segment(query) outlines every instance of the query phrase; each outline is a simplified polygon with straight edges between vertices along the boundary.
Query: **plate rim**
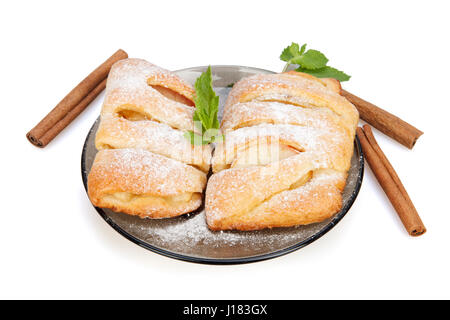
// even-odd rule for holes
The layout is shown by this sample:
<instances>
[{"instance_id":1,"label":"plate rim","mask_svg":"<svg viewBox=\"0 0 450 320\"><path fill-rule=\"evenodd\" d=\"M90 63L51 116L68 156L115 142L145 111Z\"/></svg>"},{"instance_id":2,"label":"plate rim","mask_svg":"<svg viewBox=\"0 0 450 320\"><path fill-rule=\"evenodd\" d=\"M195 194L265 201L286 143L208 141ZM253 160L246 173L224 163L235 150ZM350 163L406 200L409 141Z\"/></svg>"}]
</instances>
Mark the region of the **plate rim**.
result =
<instances>
[{"instance_id":1,"label":"plate rim","mask_svg":"<svg viewBox=\"0 0 450 320\"><path fill-rule=\"evenodd\" d=\"M323 227L319 232L312 235L304 240L285 248L268 253L253 256L238 258L211 258L191 256L174 252L159 248L143 241L122 229L119 225L109 218L102 208L97 207L91 204L102 218L108 224L116 231L126 239L143 248L166 257L172 258L177 260L195 263L217 265L225 265L251 263L276 258L298 250L308 245L322 237L332 229L348 212L354 203L359 193L362 184L364 173L364 157L359 138L355 136L354 145L355 143L359 166L359 170L356 185L348 201L326 226ZM87 142L92 130L99 118L99 116L89 130L83 145L81 160L81 171L82 179L86 194L88 194L87 181L87 171L85 165ZM274 72L265 69L236 65L211 65L211 68L218 67L235 67L244 68L272 73ZM197 66L173 71L175 72L185 71L190 69L201 68L207 68L207 66Z\"/></svg>"}]
</instances>

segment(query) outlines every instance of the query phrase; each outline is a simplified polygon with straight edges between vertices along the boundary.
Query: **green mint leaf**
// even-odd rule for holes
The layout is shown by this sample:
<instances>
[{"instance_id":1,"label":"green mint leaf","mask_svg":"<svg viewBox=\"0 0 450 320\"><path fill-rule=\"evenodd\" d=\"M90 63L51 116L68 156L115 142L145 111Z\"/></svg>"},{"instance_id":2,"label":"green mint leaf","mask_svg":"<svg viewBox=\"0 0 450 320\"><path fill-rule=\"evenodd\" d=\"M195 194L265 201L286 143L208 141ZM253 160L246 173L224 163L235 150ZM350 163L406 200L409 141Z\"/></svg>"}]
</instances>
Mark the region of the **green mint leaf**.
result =
<instances>
[{"instance_id":1,"label":"green mint leaf","mask_svg":"<svg viewBox=\"0 0 450 320\"><path fill-rule=\"evenodd\" d=\"M306 44L303 44L301 49L297 43L292 43L291 45L285 48L280 56L280 60L288 62L287 63L283 71L286 71L290 64L297 64L303 68L310 69L318 69L326 66L328 60L322 52L315 50L311 50L306 51Z\"/></svg>"},{"instance_id":2,"label":"green mint leaf","mask_svg":"<svg viewBox=\"0 0 450 320\"><path fill-rule=\"evenodd\" d=\"M194 112L193 118L194 124L196 129L201 132L205 131L205 128L204 130L203 125L198 113L197 114L197 110L196 112Z\"/></svg>"},{"instance_id":3,"label":"green mint leaf","mask_svg":"<svg viewBox=\"0 0 450 320\"><path fill-rule=\"evenodd\" d=\"M286 72L291 64L298 65L297 71L310 74L320 78L334 78L340 81L346 81L350 79L350 76L334 68L327 66L328 60L324 54L317 50L310 49L306 51L306 44L302 45L300 49L297 43L292 43L291 45L285 48L280 56L281 60L286 62L282 72Z\"/></svg>"},{"instance_id":4,"label":"green mint leaf","mask_svg":"<svg viewBox=\"0 0 450 320\"><path fill-rule=\"evenodd\" d=\"M324 54L323 54L319 51L310 49L303 54L296 57L291 60L291 63L296 64L302 67L303 68L312 70L317 69L319 69L325 67L328 61Z\"/></svg>"},{"instance_id":5,"label":"green mint leaf","mask_svg":"<svg viewBox=\"0 0 450 320\"><path fill-rule=\"evenodd\" d=\"M300 50L299 54L302 55L305 51L307 44L303 44Z\"/></svg>"},{"instance_id":6,"label":"green mint leaf","mask_svg":"<svg viewBox=\"0 0 450 320\"><path fill-rule=\"evenodd\" d=\"M210 129L203 133L203 138L204 140L213 141L215 136L221 135L219 129L212 128L214 129Z\"/></svg>"},{"instance_id":7,"label":"green mint leaf","mask_svg":"<svg viewBox=\"0 0 450 320\"><path fill-rule=\"evenodd\" d=\"M299 59L301 58L303 53L304 53L306 46L306 44L302 45L301 50L298 44L293 42L291 45L285 48L280 56L281 60L286 62L286 64L282 72L288 71L287 70L290 64L295 64L294 60Z\"/></svg>"},{"instance_id":8,"label":"green mint leaf","mask_svg":"<svg viewBox=\"0 0 450 320\"><path fill-rule=\"evenodd\" d=\"M217 110L216 112L216 117L214 119L212 128L214 129L218 129L220 128L220 124L217 117Z\"/></svg>"},{"instance_id":9,"label":"green mint leaf","mask_svg":"<svg viewBox=\"0 0 450 320\"><path fill-rule=\"evenodd\" d=\"M343 72L334 68L327 66L324 67L319 69L312 70L300 67L295 70L297 71L307 73L311 75L315 76L319 78L333 78L343 82L344 81L348 81L351 77Z\"/></svg>"},{"instance_id":10,"label":"green mint leaf","mask_svg":"<svg viewBox=\"0 0 450 320\"><path fill-rule=\"evenodd\" d=\"M210 132L212 129L215 133L221 127L217 117L219 104L219 96L216 95L213 89L212 82L212 76L211 67L209 66L206 72L203 72L197 79L195 83L195 95L194 100L196 108L193 117L195 128L193 129L197 132L191 131L187 132L183 135L192 142L190 144L198 145L212 143L214 137L210 134L206 136L205 132Z\"/></svg>"},{"instance_id":11,"label":"green mint leaf","mask_svg":"<svg viewBox=\"0 0 450 320\"><path fill-rule=\"evenodd\" d=\"M213 137L212 138L212 142L217 142L215 143L223 142L225 140L225 136L221 134L220 134L218 135L217 135Z\"/></svg>"},{"instance_id":12,"label":"green mint leaf","mask_svg":"<svg viewBox=\"0 0 450 320\"><path fill-rule=\"evenodd\" d=\"M201 140L201 136L200 136L196 134L192 131L189 131L184 133L184 137L189 140L190 140L190 141L192 145L196 145L196 143L198 139L197 137L200 137L200 141Z\"/></svg>"},{"instance_id":13,"label":"green mint leaf","mask_svg":"<svg viewBox=\"0 0 450 320\"><path fill-rule=\"evenodd\" d=\"M184 137L190 141L192 145L203 145L207 144L211 142L210 140L205 140L201 135L197 134L192 131L189 131L184 133Z\"/></svg>"},{"instance_id":14,"label":"green mint leaf","mask_svg":"<svg viewBox=\"0 0 450 320\"><path fill-rule=\"evenodd\" d=\"M216 121L217 117L218 108L219 102L219 97L215 93L212 86L212 78L211 67L209 66L206 72L203 72L200 77L196 79L195 86L195 90L196 92L194 102L195 102L197 118L201 121L203 126L205 130L207 130L214 127L218 121Z\"/></svg>"},{"instance_id":15,"label":"green mint leaf","mask_svg":"<svg viewBox=\"0 0 450 320\"><path fill-rule=\"evenodd\" d=\"M300 55L299 49L299 45L296 43L292 43L291 45L285 48L280 56L280 59L283 61L289 62L290 60L299 55Z\"/></svg>"}]
</instances>

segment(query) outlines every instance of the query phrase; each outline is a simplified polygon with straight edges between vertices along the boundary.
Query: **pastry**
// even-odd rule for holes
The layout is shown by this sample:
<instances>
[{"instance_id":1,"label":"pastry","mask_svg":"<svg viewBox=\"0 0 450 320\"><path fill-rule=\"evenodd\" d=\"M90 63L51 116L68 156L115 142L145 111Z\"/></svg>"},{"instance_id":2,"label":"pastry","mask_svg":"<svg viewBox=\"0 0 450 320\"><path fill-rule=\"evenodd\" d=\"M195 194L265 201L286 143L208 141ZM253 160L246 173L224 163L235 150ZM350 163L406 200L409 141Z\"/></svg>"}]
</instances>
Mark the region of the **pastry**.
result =
<instances>
[{"instance_id":1,"label":"pastry","mask_svg":"<svg viewBox=\"0 0 450 320\"><path fill-rule=\"evenodd\" d=\"M88 193L94 205L142 217L157 218L173 217L196 210L202 203L202 193L206 183L206 173L210 170L211 149L209 145L199 146L191 145L190 141L183 136L186 131L193 129L193 114L195 110L193 99L194 90L191 86L175 75L144 60L138 59L125 59L114 64L108 77L106 88L106 94L101 113L101 119L95 142L98 152L88 178Z\"/></svg>"},{"instance_id":2,"label":"pastry","mask_svg":"<svg viewBox=\"0 0 450 320\"><path fill-rule=\"evenodd\" d=\"M211 230L254 230L277 227L286 227L323 221L339 211L342 205L342 191L344 187L353 152L353 141L359 116L355 107L339 94L340 90L339 82L332 79L319 79L300 72L290 72L279 74L262 74L243 79L234 85L226 102L221 128L225 136L224 142L217 145L212 161L213 173L209 180L206 192L205 207L207 223Z\"/></svg>"}]
</instances>

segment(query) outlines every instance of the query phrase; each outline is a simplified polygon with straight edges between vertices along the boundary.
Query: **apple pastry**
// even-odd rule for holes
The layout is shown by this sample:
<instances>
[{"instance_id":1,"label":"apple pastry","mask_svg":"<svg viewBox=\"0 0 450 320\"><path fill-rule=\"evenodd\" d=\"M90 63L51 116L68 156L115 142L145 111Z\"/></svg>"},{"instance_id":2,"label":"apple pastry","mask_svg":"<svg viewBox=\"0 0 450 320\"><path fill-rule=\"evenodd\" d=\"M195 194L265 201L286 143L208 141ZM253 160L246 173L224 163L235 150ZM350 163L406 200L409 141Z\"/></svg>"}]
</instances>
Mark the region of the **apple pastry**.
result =
<instances>
[{"instance_id":1,"label":"apple pastry","mask_svg":"<svg viewBox=\"0 0 450 320\"><path fill-rule=\"evenodd\" d=\"M101 119L95 142L98 151L88 178L88 193L94 205L142 217L157 218L173 217L194 211L202 205L202 193L206 185L206 175L210 169L211 153L211 146L207 145L199 146L191 145L190 141L183 136L186 131L193 129L193 114L195 110L193 99L194 89L176 75L141 59L125 59L114 64L108 77L106 88L106 94L101 113Z\"/></svg>"},{"instance_id":2,"label":"apple pastry","mask_svg":"<svg viewBox=\"0 0 450 320\"><path fill-rule=\"evenodd\" d=\"M205 207L207 223L211 230L254 230L277 227L286 227L319 222L331 216L342 208L342 192L345 185L353 151L353 142L359 116L356 108L340 94L340 83L333 79L319 79L309 75L293 71L279 74L262 74L243 79L235 84L227 99L221 124L221 128L225 136L224 142L217 145L212 161L213 174L209 179L206 192Z\"/></svg>"}]
</instances>

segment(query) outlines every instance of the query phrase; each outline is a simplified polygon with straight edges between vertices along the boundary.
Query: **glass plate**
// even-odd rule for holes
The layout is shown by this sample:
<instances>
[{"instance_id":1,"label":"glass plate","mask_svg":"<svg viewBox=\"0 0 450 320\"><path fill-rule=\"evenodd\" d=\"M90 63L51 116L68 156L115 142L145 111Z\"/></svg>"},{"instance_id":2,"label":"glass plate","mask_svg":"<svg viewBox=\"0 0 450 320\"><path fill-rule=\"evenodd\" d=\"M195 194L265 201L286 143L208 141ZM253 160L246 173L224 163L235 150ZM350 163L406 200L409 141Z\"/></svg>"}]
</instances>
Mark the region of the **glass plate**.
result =
<instances>
[{"instance_id":1,"label":"glass plate","mask_svg":"<svg viewBox=\"0 0 450 320\"><path fill-rule=\"evenodd\" d=\"M346 186L343 193L343 205L342 210L323 222L302 226L287 228L277 228L259 231L225 231L213 232L206 227L203 208L195 212L175 218L152 220L115 212L108 209L95 208L104 220L119 233L129 240L149 250L169 257L192 262L219 264L247 263L276 257L304 247L322 236L336 225L348 211L356 199L362 182L364 161L359 139L355 139L355 146ZM219 120L221 116L224 103L232 85L241 78L260 73L274 73L268 70L239 66L212 66L213 80L214 89L220 97ZM87 178L97 151L94 144L95 136L99 122L98 118L88 133L82 152L82 177L85 188L87 188ZM196 79L207 67L195 67L176 71L175 73L190 83L194 83Z\"/></svg>"}]
</instances>

